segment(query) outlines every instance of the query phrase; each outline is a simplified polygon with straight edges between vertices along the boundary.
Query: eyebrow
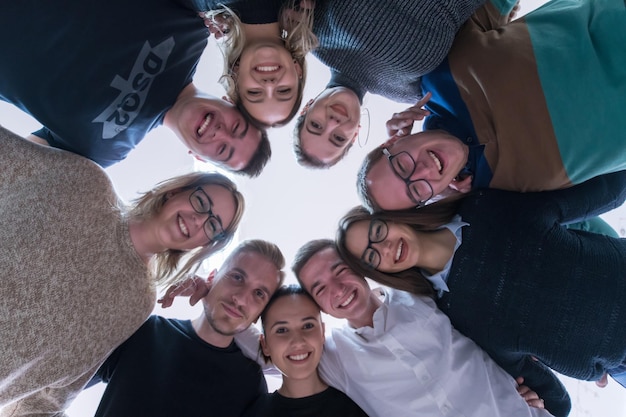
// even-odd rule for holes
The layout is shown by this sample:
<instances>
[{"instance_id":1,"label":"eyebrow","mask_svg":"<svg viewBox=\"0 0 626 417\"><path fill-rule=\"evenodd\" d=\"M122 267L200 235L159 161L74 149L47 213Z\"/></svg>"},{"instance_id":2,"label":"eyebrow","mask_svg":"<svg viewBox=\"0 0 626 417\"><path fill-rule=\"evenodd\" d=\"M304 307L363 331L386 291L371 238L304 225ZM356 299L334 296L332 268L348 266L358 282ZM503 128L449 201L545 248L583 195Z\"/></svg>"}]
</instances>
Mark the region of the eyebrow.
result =
<instances>
[{"instance_id":1,"label":"eyebrow","mask_svg":"<svg viewBox=\"0 0 626 417\"><path fill-rule=\"evenodd\" d=\"M281 320L274 322L270 327L270 329L273 329L275 326L288 324L288 321L286 320ZM313 321L317 321L317 318L314 316L310 316L302 318L301 322Z\"/></svg>"},{"instance_id":2,"label":"eyebrow","mask_svg":"<svg viewBox=\"0 0 626 417\"><path fill-rule=\"evenodd\" d=\"M239 136L239 138L244 138L246 135L248 131L249 127L249 123L247 119L245 118L243 118L244 124L245 122L245 127L242 132Z\"/></svg>"}]
</instances>

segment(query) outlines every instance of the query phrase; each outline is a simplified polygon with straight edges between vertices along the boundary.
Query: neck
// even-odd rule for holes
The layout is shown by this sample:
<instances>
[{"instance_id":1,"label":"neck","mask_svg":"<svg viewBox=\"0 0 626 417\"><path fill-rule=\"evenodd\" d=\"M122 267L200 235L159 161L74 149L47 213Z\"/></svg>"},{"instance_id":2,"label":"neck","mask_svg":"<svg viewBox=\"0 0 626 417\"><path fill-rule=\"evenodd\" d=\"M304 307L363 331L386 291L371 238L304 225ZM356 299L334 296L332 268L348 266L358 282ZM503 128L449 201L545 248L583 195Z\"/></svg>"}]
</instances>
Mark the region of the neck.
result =
<instances>
[{"instance_id":1,"label":"neck","mask_svg":"<svg viewBox=\"0 0 626 417\"><path fill-rule=\"evenodd\" d=\"M378 308L382 305L382 301L381 296L385 296L380 289L376 289L370 291L368 300L365 311L358 315L354 318L349 318L347 319L349 326L356 329L368 326L373 328L373 318L374 314Z\"/></svg>"},{"instance_id":2,"label":"neck","mask_svg":"<svg viewBox=\"0 0 626 417\"><path fill-rule=\"evenodd\" d=\"M234 338L232 335L225 335L217 332L210 323L207 318L205 313L203 311L203 314L192 321L192 326L197 335L204 341L215 347L224 348L228 347L232 342Z\"/></svg>"},{"instance_id":3,"label":"neck","mask_svg":"<svg viewBox=\"0 0 626 417\"><path fill-rule=\"evenodd\" d=\"M436 273L442 270L453 255L456 242L456 238L452 232L446 228L428 232L418 232L419 236L419 242L420 248L418 249L420 256L417 267L423 269L432 274Z\"/></svg>"},{"instance_id":4,"label":"neck","mask_svg":"<svg viewBox=\"0 0 626 417\"><path fill-rule=\"evenodd\" d=\"M299 379L295 380L284 375L283 376L283 381L282 385L279 389L278 392L285 397L292 398L301 398L311 396L319 393L328 388L328 385L323 382L316 371L311 375L304 379Z\"/></svg>"},{"instance_id":5,"label":"neck","mask_svg":"<svg viewBox=\"0 0 626 417\"><path fill-rule=\"evenodd\" d=\"M157 253L164 249L158 250L154 242L156 242L152 235L152 229L147 226L145 221L129 221L129 230L130 238L137 253L142 260L147 264L152 257Z\"/></svg>"}]
</instances>

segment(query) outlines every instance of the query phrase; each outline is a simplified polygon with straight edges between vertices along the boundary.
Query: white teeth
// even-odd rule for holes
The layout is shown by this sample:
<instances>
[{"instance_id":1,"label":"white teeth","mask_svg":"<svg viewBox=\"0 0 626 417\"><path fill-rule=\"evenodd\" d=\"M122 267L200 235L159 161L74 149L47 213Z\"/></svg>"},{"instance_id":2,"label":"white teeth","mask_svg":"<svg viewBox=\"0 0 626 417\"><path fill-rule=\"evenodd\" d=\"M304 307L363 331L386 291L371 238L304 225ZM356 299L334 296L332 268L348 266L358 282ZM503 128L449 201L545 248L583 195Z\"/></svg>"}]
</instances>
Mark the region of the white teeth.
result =
<instances>
[{"instance_id":1,"label":"white teeth","mask_svg":"<svg viewBox=\"0 0 626 417\"><path fill-rule=\"evenodd\" d=\"M438 168L439 173L441 173L443 168L442 164L440 160L432 151L428 151L429 156L431 157L437 166Z\"/></svg>"},{"instance_id":2,"label":"white teeth","mask_svg":"<svg viewBox=\"0 0 626 417\"><path fill-rule=\"evenodd\" d=\"M189 237L189 233L188 230L181 217L178 217L178 221L179 227L181 231L185 236Z\"/></svg>"},{"instance_id":3,"label":"white teeth","mask_svg":"<svg viewBox=\"0 0 626 417\"><path fill-rule=\"evenodd\" d=\"M291 355L287 357L290 359L296 361L301 361L307 358L308 358L309 354L307 353L302 353L304 354L295 355Z\"/></svg>"},{"instance_id":4,"label":"white teeth","mask_svg":"<svg viewBox=\"0 0 626 417\"><path fill-rule=\"evenodd\" d=\"M340 307L345 307L350 304L353 299L354 299L355 295L355 293L353 292L344 303L341 304Z\"/></svg>"},{"instance_id":5,"label":"white teeth","mask_svg":"<svg viewBox=\"0 0 626 417\"><path fill-rule=\"evenodd\" d=\"M211 122L213 118L212 113L211 115L210 113L206 115L204 123L199 127L197 131L198 135L202 135Z\"/></svg>"},{"instance_id":6,"label":"white teeth","mask_svg":"<svg viewBox=\"0 0 626 417\"><path fill-rule=\"evenodd\" d=\"M403 246L403 241L401 240L399 245L397 251L395 259L396 263L398 261L401 255Z\"/></svg>"},{"instance_id":7,"label":"white teeth","mask_svg":"<svg viewBox=\"0 0 626 417\"><path fill-rule=\"evenodd\" d=\"M259 66L255 67L255 69L260 72L270 72L277 71L279 68L279 66Z\"/></svg>"}]
</instances>

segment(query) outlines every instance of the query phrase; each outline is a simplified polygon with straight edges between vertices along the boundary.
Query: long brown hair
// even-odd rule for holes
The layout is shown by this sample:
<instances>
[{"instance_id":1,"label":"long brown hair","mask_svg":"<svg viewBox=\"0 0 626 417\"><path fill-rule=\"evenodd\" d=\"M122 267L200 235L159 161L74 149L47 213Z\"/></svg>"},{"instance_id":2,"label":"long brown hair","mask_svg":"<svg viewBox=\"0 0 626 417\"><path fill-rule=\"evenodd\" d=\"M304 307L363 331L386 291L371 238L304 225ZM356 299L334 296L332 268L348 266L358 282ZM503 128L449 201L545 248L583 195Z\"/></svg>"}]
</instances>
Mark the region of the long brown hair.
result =
<instances>
[{"instance_id":1,"label":"long brown hair","mask_svg":"<svg viewBox=\"0 0 626 417\"><path fill-rule=\"evenodd\" d=\"M433 231L450 222L455 214L464 195L459 195L416 209L388 212L370 213L364 206L358 206L352 209L340 219L336 237L337 249L341 257L353 271L369 278L383 285L416 294L434 296L434 290L431 283L424 277L419 268L413 267L409 269L395 273L386 273L372 268L363 263L360 258L355 256L347 249L346 242L347 231L355 223L361 221L371 221L375 219L381 220L387 223L399 223L406 224L419 231Z\"/></svg>"}]
</instances>

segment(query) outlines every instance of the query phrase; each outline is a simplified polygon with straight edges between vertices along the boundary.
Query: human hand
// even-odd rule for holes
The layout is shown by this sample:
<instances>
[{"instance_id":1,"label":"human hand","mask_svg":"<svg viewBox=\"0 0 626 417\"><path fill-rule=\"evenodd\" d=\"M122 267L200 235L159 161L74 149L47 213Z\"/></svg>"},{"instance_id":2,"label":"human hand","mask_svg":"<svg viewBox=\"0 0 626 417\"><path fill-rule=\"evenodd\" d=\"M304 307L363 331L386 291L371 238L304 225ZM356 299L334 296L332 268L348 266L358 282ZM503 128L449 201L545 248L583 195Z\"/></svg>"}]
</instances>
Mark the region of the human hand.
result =
<instances>
[{"instance_id":1,"label":"human hand","mask_svg":"<svg viewBox=\"0 0 626 417\"><path fill-rule=\"evenodd\" d=\"M398 137L405 136L411 133L415 121L422 120L431 113L428 110L421 108L431 99L432 95L429 91L426 95L413 106L399 113L394 113L391 118L386 124L388 136L391 137Z\"/></svg>"},{"instance_id":2,"label":"human hand","mask_svg":"<svg viewBox=\"0 0 626 417\"><path fill-rule=\"evenodd\" d=\"M517 390L520 395L527 403L531 407L541 409L545 408L544 404L544 400L540 398L536 392L532 391L528 386L522 385L524 381L524 377L517 377L516 381L518 385Z\"/></svg>"},{"instance_id":3,"label":"human hand","mask_svg":"<svg viewBox=\"0 0 626 417\"><path fill-rule=\"evenodd\" d=\"M599 380L595 381L595 383L599 388L603 388L607 386L608 384L608 374L605 372Z\"/></svg>"},{"instance_id":4,"label":"human hand","mask_svg":"<svg viewBox=\"0 0 626 417\"><path fill-rule=\"evenodd\" d=\"M209 30L210 33L214 35L215 39L219 39L226 35L230 33L230 29L231 23L229 17L222 14L212 15L208 15L207 12L199 12L198 14L203 20L205 25Z\"/></svg>"},{"instance_id":5,"label":"human hand","mask_svg":"<svg viewBox=\"0 0 626 417\"><path fill-rule=\"evenodd\" d=\"M189 297L189 303L192 307L201 299L209 293L211 288L213 279L216 271L214 270L205 280L196 275L169 287L164 295L156 301L161 305L162 308L167 308L171 306L175 298L179 296L185 297Z\"/></svg>"},{"instance_id":6,"label":"human hand","mask_svg":"<svg viewBox=\"0 0 626 417\"><path fill-rule=\"evenodd\" d=\"M507 23L508 23L515 19L521 7L520 5L520 1L518 0L516 4L514 5L509 14Z\"/></svg>"}]
</instances>

